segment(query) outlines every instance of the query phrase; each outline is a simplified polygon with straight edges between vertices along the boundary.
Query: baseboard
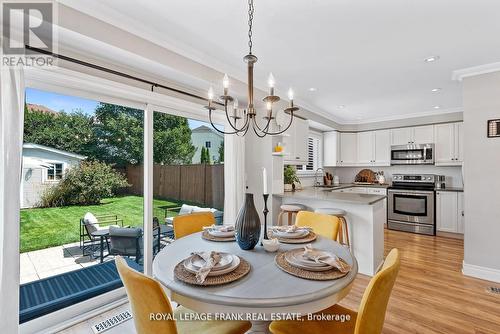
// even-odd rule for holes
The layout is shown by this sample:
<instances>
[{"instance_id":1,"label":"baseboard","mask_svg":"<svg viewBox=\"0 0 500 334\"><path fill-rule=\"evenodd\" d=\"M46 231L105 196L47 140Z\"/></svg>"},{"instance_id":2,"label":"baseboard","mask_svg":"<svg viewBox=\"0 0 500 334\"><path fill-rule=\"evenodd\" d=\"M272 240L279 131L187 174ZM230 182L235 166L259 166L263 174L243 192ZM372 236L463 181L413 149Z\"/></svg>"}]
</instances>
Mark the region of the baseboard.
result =
<instances>
[{"instance_id":1,"label":"baseboard","mask_svg":"<svg viewBox=\"0 0 500 334\"><path fill-rule=\"evenodd\" d=\"M444 232L440 231L436 231L436 236L444 237L449 238L458 239L463 240L464 239L464 235L460 233Z\"/></svg>"},{"instance_id":2,"label":"baseboard","mask_svg":"<svg viewBox=\"0 0 500 334\"><path fill-rule=\"evenodd\" d=\"M494 282L500 283L500 269L494 269L475 265L467 264L464 260L463 265L462 272L464 275L473 277Z\"/></svg>"}]
</instances>

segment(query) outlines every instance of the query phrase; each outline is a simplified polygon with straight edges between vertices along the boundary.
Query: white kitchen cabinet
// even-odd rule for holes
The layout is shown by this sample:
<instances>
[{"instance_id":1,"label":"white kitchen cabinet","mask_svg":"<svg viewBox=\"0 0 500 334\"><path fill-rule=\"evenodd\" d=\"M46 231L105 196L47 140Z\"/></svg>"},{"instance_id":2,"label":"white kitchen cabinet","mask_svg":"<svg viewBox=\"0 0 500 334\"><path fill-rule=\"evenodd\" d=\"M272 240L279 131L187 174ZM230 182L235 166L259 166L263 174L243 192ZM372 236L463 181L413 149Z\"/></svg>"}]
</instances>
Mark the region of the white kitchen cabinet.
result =
<instances>
[{"instance_id":1,"label":"white kitchen cabinet","mask_svg":"<svg viewBox=\"0 0 500 334\"><path fill-rule=\"evenodd\" d=\"M465 225L465 221L464 204L465 206L464 199L464 193L462 192L458 192L457 195L457 209L458 221L457 232L462 234L464 233Z\"/></svg>"},{"instance_id":2,"label":"white kitchen cabinet","mask_svg":"<svg viewBox=\"0 0 500 334\"><path fill-rule=\"evenodd\" d=\"M341 133L340 138L340 166L353 166L357 164L357 133Z\"/></svg>"},{"instance_id":3,"label":"white kitchen cabinet","mask_svg":"<svg viewBox=\"0 0 500 334\"><path fill-rule=\"evenodd\" d=\"M338 131L331 131L327 132L324 132L323 137L323 166L327 167L336 166L340 166L340 147L339 149L340 143L340 135Z\"/></svg>"},{"instance_id":4,"label":"white kitchen cabinet","mask_svg":"<svg viewBox=\"0 0 500 334\"><path fill-rule=\"evenodd\" d=\"M287 130L283 139L284 146L285 152L285 163L298 165L299 164L306 164L308 160L308 148L309 126L307 121L299 118L294 118L293 122L289 129Z\"/></svg>"},{"instance_id":5,"label":"white kitchen cabinet","mask_svg":"<svg viewBox=\"0 0 500 334\"><path fill-rule=\"evenodd\" d=\"M391 130L379 130L374 132L374 144L375 148L374 157L374 166L390 166L390 157L391 135Z\"/></svg>"},{"instance_id":6,"label":"white kitchen cabinet","mask_svg":"<svg viewBox=\"0 0 500 334\"><path fill-rule=\"evenodd\" d=\"M456 192L438 191L436 193L436 227L437 231L457 233L458 231L458 201Z\"/></svg>"},{"instance_id":7,"label":"white kitchen cabinet","mask_svg":"<svg viewBox=\"0 0 500 334\"><path fill-rule=\"evenodd\" d=\"M435 164L442 166L452 166L461 165L463 161L463 122L458 123L448 123L435 125Z\"/></svg>"},{"instance_id":8,"label":"white kitchen cabinet","mask_svg":"<svg viewBox=\"0 0 500 334\"><path fill-rule=\"evenodd\" d=\"M456 233L464 233L464 192L440 191L436 191L436 231Z\"/></svg>"},{"instance_id":9,"label":"white kitchen cabinet","mask_svg":"<svg viewBox=\"0 0 500 334\"><path fill-rule=\"evenodd\" d=\"M372 131L368 131L366 132L359 132L357 135L357 165L362 166L370 166L374 164L375 160L375 143L374 141L375 137L375 133Z\"/></svg>"},{"instance_id":10,"label":"white kitchen cabinet","mask_svg":"<svg viewBox=\"0 0 500 334\"><path fill-rule=\"evenodd\" d=\"M402 128L392 129L392 145L422 144L428 144L434 142L434 125L426 125L428 126L423 126Z\"/></svg>"}]
</instances>

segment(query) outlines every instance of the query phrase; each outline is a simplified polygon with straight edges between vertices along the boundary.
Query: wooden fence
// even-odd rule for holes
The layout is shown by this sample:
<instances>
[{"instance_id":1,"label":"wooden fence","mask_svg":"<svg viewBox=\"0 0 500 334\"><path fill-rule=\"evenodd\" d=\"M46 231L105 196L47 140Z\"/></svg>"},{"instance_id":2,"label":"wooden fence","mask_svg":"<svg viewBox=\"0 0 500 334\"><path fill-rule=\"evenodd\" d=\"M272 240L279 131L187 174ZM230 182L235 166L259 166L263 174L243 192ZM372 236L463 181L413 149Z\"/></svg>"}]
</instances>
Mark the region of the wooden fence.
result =
<instances>
[{"instance_id":1,"label":"wooden fence","mask_svg":"<svg viewBox=\"0 0 500 334\"><path fill-rule=\"evenodd\" d=\"M163 198L196 203L204 206L222 209L224 204L224 164L218 164L210 165L206 164L184 165L159 165L155 164L153 178L153 193L154 197ZM143 195L143 166L133 166L131 165L126 168L126 175L128 182L132 185L129 189L130 194Z\"/></svg>"}]
</instances>

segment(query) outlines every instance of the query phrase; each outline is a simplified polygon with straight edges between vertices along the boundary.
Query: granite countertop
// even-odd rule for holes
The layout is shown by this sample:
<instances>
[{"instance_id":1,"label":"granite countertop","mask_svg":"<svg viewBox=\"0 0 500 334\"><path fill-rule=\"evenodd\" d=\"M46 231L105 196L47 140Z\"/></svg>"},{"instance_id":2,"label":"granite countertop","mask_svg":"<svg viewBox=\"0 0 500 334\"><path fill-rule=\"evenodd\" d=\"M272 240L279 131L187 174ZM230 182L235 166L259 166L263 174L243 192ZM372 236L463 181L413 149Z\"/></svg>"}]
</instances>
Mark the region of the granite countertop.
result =
<instances>
[{"instance_id":1,"label":"granite countertop","mask_svg":"<svg viewBox=\"0 0 500 334\"><path fill-rule=\"evenodd\" d=\"M351 204L367 205L371 205L386 198L386 196L382 195L370 194L356 193L334 192L330 191L338 188L327 188L327 189L320 187L308 187L292 192L287 192L279 194L274 194L273 196L284 198L290 198L300 200L300 199L317 200L348 203Z\"/></svg>"}]
</instances>

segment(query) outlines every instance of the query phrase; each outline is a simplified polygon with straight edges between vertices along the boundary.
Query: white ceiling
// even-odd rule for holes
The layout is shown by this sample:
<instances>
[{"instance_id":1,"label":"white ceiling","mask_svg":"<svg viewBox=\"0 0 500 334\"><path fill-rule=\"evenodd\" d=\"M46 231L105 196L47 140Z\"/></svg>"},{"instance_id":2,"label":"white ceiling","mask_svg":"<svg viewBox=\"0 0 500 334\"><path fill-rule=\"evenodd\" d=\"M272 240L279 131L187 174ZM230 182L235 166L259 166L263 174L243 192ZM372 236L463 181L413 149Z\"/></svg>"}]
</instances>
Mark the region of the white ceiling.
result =
<instances>
[{"instance_id":1,"label":"white ceiling","mask_svg":"<svg viewBox=\"0 0 500 334\"><path fill-rule=\"evenodd\" d=\"M278 93L284 97L289 85L296 91L297 100L310 109L342 123L356 123L459 111L462 105L460 84L450 79L453 70L500 61L500 1L496 0L295 0L255 0L254 41L254 52L259 58L256 68L257 85L264 89L267 75L271 70L277 81ZM241 59L247 52L247 2L243 0L171 0L165 1L143 0L139 2L132 0L60 0L65 4L161 45L192 59L245 81L245 66ZM424 58L439 54L440 60L425 64ZM443 89L435 94L430 90L437 87ZM317 88L315 92L308 91L310 87Z\"/></svg>"}]
</instances>

